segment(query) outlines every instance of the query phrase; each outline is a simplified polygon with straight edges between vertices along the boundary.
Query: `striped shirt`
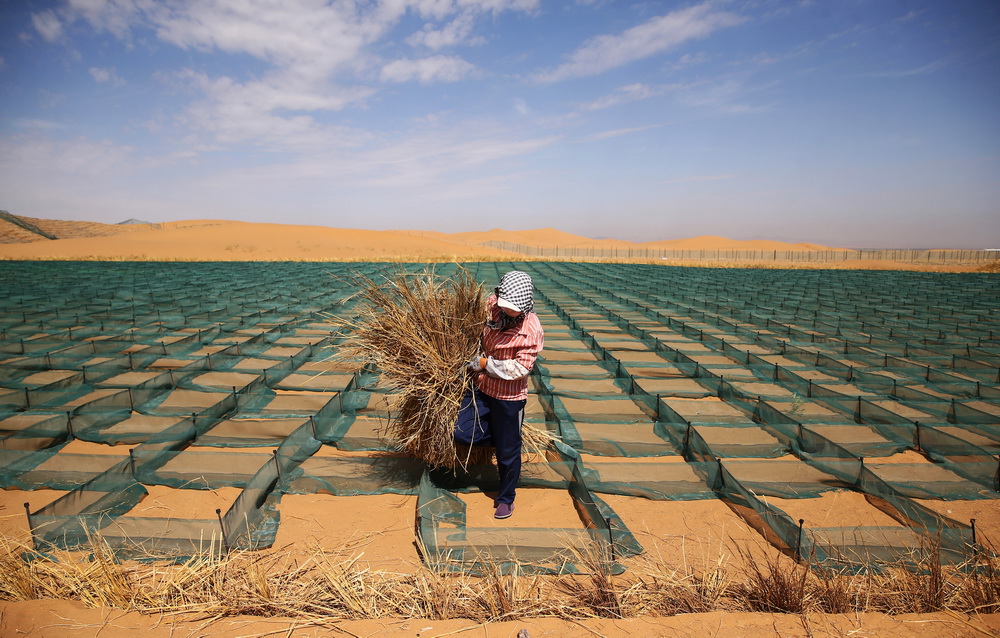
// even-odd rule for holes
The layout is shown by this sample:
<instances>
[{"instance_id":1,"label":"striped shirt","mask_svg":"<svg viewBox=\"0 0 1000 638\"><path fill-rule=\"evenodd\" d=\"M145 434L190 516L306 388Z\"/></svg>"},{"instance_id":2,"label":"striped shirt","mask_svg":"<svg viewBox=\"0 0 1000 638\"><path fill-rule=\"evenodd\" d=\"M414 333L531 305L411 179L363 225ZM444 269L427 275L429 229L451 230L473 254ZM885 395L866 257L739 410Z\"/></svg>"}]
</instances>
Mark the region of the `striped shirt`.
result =
<instances>
[{"instance_id":1,"label":"striped shirt","mask_svg":"<svg viewBox=\"0 0 1000 638\"><path fill-rule=\"evenodd\" d=\"M481 341L484 353L487 358L487 365L476 377L477 387L486 394L494 398L504 400L523 400L527 398L528 375L533 367L537 356L543 347L544 338L543 329L535 312L528 312L524 319L506 330L500 331L484 326ZM497 300L494 294L487 299L487 317L496 320L496 314L504 311L496 305Z\"/></svg>"}]
</instances>

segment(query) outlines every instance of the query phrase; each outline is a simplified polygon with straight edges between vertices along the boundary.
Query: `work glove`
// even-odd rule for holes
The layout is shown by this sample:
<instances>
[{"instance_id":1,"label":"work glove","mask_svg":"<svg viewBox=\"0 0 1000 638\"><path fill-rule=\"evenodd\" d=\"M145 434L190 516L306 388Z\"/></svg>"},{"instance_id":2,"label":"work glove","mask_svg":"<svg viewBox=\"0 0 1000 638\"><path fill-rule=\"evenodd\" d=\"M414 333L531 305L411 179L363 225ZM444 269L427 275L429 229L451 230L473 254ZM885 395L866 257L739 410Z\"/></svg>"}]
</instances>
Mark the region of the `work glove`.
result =
<instances>
[{"instance_id":1,"label":"work glove","mask_svg":"<svg viewBox=\"0 0 1000 638\"><path fill-rule=\"evenodd\" d=\"M477 356L470 360L470 361L467 365L468 369L473 372L479 372L483 370L486 358Z\"/></svg>"}]
</instances>

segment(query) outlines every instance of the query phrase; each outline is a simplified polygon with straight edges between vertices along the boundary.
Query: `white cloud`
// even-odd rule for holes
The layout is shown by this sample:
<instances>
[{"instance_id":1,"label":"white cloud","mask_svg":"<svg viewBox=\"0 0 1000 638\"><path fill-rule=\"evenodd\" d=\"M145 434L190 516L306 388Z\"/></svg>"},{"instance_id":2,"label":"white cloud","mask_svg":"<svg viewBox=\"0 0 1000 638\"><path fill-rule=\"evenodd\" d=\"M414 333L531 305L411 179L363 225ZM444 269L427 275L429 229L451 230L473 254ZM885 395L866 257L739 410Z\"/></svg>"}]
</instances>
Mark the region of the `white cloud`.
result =
<instances>
[{"instance_id":1,"label":"white cloud","mask_svg":"<svg viewBox=\"0 0 1000 638\"><path fill-rule=\"evenodd\" d=\"M906 14L895 19L894 21L899 22L907 22L915 19L927 11L922 9L920 10L911 10Z\"/></svg>"},{"instance_id":2,"label":"white cloud","mask_svg":"<svg viewBox=\"0 0 1000 638\"><path fill-rule=\"evenodd\" d=\"M441 29L435 29L433 24L428 24L420 31L407 38L406 42L412 46L422 46L435 51L460 44L480 44L485 41L482 37L475 38L471 37L474 24L474 16L470 13L460 15Z\"/></svg>"},{"instance_id":3,"label":"white cloud","mask_svg":"<svg viewBox=\"0 0 1000 638\"><path fill-rule=\"evenodd\" d=\"M734 78L715 82L702 82L677 88L677 99L686 106L701 109L708 109L721 113L733 115L764 112L769 109L770 105L749 103L747 99L756 94L764 92L778 84L774 82L757 86L748 86L743 80Z\"/></svg>"},{"instance_id":4,"label":"white cloud","mask_svg":"<svg viewBox=\"0 0 1000 638\"><path fill-rule=\"evenodd\" d=\"M662 183L666 185L690 183L700 183L734 179L739 176L735 174L712 174L708 175L692 175L663 181Z\"/></svg>"},{"instance_id":5,"label":"white cloud","mask_svg":"<svg viewBox=\"0 0 1000 638\"><path fill-rule=\"evenodd\" d=\"M83 19L96 30L109 32L126 41L133 37L132 31L140 26L154 31L159 40L183 49L211 53L217 51L250 56L267 66L254 77L236 77L235 72L213 76L189 70L167 71L163 76L179 78L205 96L188 106L177 122L190 127L199 147L246 142L276 148L285 139L287 150L303 150L342 136L342 130L325 126L314 116L318 112L335 111L368 98L378 90L372 82L454 82L469 76L475 67L458 57L440 55L419 59L380 61L371 48L389 33L408 11L428 21L423 30L411 37L413 44L433 49L478 42L473 32L476 18L507 11L531 11L538 7L538 0L380 0L372 2L313 0L176 0L70 0L58 14L49 10L35 16L38 31L55 39L61 24ZM97 82L114 82L113 70L96 68L90 72Z\"/></svg>"},{"instance_id":6,"label":"white cloud","mask_svg":"<svg viewBox=\"0 0 1000 638\"><path fill-rule=\"evenodd\" d=\"M452 15L457 14L455 18L442 25L431 22L425 24L421 30L409 36L405 41L413 47L425 47L434 51L458 45L479 45L487 41L481 36L472 35L479 15L488 13L494 15L507 11L531 12L537 8L538 4L537 0L417 0L411 3L418 14L442 21Z\"/></svg>"},{"instance_id":7,"label":"white cloud","mask_svg":"<svg viewBox=\"0 0 1000 638\"><path fill-rule=\"evenodd\" d=\"M332 5L306 0L278 3L255 0L207 0L160 7L150 14L160 39L185 49L212 50L247 54L288 70L315 77L325 76L355 61L363 47L383 33L389 24L356 12L352 3L337 3Z\"/></svg>"},{"instance_id":8,"label":"white cloud","mask_svg":"<svg viewBox=\"0 0 1000 638\"><path fill-rule=\"evenodd\" d=\"M126 38L130 31L130 24L138 18L142 11L147 11L155 5L156 0L68 0L68 7L73 15L78 15L82 17L96 29L108 31L120 38Z\"/></svg>"},{"instance_id":9,"label":"white cloud","mask_svg":"<svg viewBox=\"0 0 1000 638\"><path fill-rule=\"evenodd\" d=\"M466 175L473 169L512 158L530 155L551 146L558 140L558 136L520 137L510 131L497 128L486 123L476 123L443 128L434 127L385 143L377 143L371 138L364 144L352 149L331 148L283 165L262 168L268 175L279 174L285 179L320 176L324 181L353 186L410 187L441 184L461 175Z\"/></svg>"},{"instance_id":10,"label":"white cloud","mask_svg":"<svg viewBox=\"0 0 1000 638\"><path fill-rule=\"evenodd\" d=\"M633 84L621 87L611 94L602 97L589 103L582 105L582 110L588 111L601 110L618 105L650 98L663 93L665 89L654 87L640 83Z\"/></svg>"},{"instance_id":11,"label":"white cloud","mask_svg":"<svg viewBox=\"0 0 1000 638\"><path fill-rule=\"evenodd\" d=\"M111 84L115 86L121 86L125 85L125 81L118 76L115 68L106 68L92 67L88 70L90 74L95 81L101 84Z\"/></svg>"},{"instance_id":12,"label":"white cloud","mask_svg":"<svg viewBox=\"0 0 1000 638\"><path fill-rule=\"evenodd\" d=\"M700 52L695 54L684 54L675 62L670 65L671 70L681 70L693 66L705 63L709 58L707 54L703 52Z\"/></svg>"},{"instance_id":13,"label":"white cloud","mask_svg":"<svg viewBox=\"0 0 1000 638\"><path fill-rule=\"evenodd\" d=\"M263 111L314 111L339 110L349 103L370 95L371 90L363 88L351 89L331 85L315 86L306 78L283 74L271 74L260 80L240 82L228 77L212 78L203 74L188 71L180 75L196 84L212 100L220 104L242 104L246 107Z\"/></svg>"},{"instance_id":14,"label":"white cloud","mask_svg":"<svg viewBox=\"0 0 1000 638\"><path fill-rule=\"evenodd\" d=\"M48 120L33 118L20 118L13 121L13 124L19 128L31 130L52 130L64 128L64 124Z\"/></svg>"},{"instance_id":15,"label":"white cloud","mask_svg":"<svg viewBox=\"0 0 1000 638\"><path fill-rule=\"evenodd\" d=\"M47 10L37 14L32 14L32 24L45 41L52 42L58 40L62 35L62 24L58 16L51 10Z\"/></svg>"},{"instance_id":16,"label":"white cloud","mask_svg":"<svg viewBox=\"0 0 1000 638\"><path fill-rule=\"evenodd\" d=\"M651 85L639 83L624 86L609 94L581 106L580 111L596 111L651 98L668 93L680 103L689 107L712 110L721 113L730 114L753 113L767 110L768 106L757 104L752 104L747 101L751 96L764 92L774 87L776 83L772 83L749 87L741 78L729 78L712 81L703 80L698 82Z\"/></svg>"},{"instance_id":17,"label":"white cloud","mask_svg":"<svg viewBox=\"0 0 1000 638\"><path fill-rule=\"evenodd\" d=\"M57 126L35 126L35 131L1 140L6 151L0 156L0 171L10 182L4 190L20 190L24 187L17 176L32 175L38 177L30 183L43 183L43 179L73 179L97 177L127 171L131 165L130 159L133 149L108 140L96 141L84 138L61 140L49 138L39 131Z\"/></svg>"},{"instance_id":18,"label":"white cloud","mask_svg":"<svg viewBox=\"0 0 1000 638\"><path fill-rule=\"evenodd\" d=\"M585 141L598 141L622 136L638 132L641 132L659 127L663 124L654 124L645 126L637 127L624 128L599 132L587 137Z\"/></svg>"},{"instance_id":19,"label":"white cloud","mask_svg":"<svg viewBox=\"0 0 1000 638\"><path fill-rule=\"evenodd\" d=\"M688 41L703 38L720 29L742 23L746 18L732 13L715 10L712 1L659 16L616 35L603 35L590 39L570 55L570 60L554 69L535 73L534 80L545 83L598 74L613 68L646 58Z\"/></svg>"},{"instance_id":20,"label":"white cloud","mask_svg":"<svg viewBox=\"0 0 1000 638\"><path fill-rule=\"evenodd\" d=\"M191 104L182 120L194 130L206 132L218 143L233 144L248 142L271 149L302 151L312 151L346 143L353 135L345 128L321 126L311 115L289 112L336 110L353 101L362 99L371 93L370 89L332 89L323 91L314 86L286 76L267 77L263 80L241 83L227 77L215 78L192 72L185 72L181 77L200 89L207 99Z\"/></svg>"},{"instance_id":21,"label":"white cloud","mask_svg":"<svg viewBox=\"0 0 1000 638\"><path fill-rule=\"evenodd\" d=\"M351 170L363 171L358 175L366 185L384 187L418 187L439 183L446 176L451 180L457 175L467 173L469 169L509 158L533 154L553 144L558 138L554 136L523 139L513 139L499 131L475 132L468 127L460 127L449 131L418 134L396 143L360 154Z\"/></svg>"},{"instance_id":22,"label":"white cloud","mask_svg":"<svg viewBox=\"0 0 1000 638\"><path fill-rule=\"evenodd\" d=\"M866 73L866 77L879 78L898 78L932 74L949 65L954 61L955 56L950 56L919 67L890 71Z\"/></svg>"},{"instance_id":23,"label":"white cloud","mask_svg":"<svg viewBox=\"0 0 1000 638\"><path fill-rule=\"evenodd\" d=\"M475 67L471 64L460 58L452 56L433 56L427 58L394 60L383 67L380 74L380 79L384 82L403 82L415 80L423 84L435 82L454 82L462 79L474 71Z\"/></svg>"},{"instance_id":24,"label":"white cloud","mask_svg":"<svg viewBox=\"0 0 1000 638\"><path fill-rule=\"evenodd\" d=\"M365 47L385 35L408 10L440 21L456 16L442 26L431 23L412 36L413 43L437 49L469 41L476 17L479 13L532 10L537 4L537 0L385 0L373 3L351 2L323 2L316 0L289 0L279 3L267 0L189 0L163 6L152 4L148 14L162 40L184 48L245 53L281 66L313 69L321 74L365 64Z\"/></svg>"}]
</instances>

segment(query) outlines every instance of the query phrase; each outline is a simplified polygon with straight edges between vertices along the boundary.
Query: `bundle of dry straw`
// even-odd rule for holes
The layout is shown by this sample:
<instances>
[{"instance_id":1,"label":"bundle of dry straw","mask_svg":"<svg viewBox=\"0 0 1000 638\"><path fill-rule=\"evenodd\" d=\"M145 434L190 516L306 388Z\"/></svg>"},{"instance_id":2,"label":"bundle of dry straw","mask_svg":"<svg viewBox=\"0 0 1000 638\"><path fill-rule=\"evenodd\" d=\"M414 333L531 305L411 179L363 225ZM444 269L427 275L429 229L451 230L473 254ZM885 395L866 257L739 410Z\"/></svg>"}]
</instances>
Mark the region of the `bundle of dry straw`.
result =
<instances>
[{"instance_id":1,"label":"bundle of dry straw","mask_svg":"<svg viewBox=\"0 0 1000 638\"><path fill-rule=\"evenodd\" d=\"M415 274L400 272L379 281L363 278L356 281L361 299L360 311L354 318L338 322L351 332L350 349L378 366L384 383L396 391L390 395L390 417L383 433L398 444L400 450L423 460L433 467L457 468L490 461L492 448L465 448L454 443L455 424L462 398L474 385L466 366L469 361L480 354L480 337L485 317L485 298L482 286L463 268L455 276L448 278L429 272ZM530 453L539 453L552 441L551 435L526 425L523 431L524 447Z\"/></svg>"}]
</instances>

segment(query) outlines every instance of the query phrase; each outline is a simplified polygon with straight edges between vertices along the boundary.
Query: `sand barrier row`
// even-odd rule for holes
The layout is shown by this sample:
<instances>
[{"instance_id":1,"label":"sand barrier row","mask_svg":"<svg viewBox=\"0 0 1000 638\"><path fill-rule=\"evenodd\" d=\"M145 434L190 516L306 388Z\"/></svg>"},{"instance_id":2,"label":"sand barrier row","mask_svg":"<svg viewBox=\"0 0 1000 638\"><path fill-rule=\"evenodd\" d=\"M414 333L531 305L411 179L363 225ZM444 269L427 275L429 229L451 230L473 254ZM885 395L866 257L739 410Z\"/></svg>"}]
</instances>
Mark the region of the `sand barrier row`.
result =
<instances>
[{"instance_id":1,"label":"sand barrier row","mask_svg":"<svg viewBox=\"0 0 1000 638\"><path fill-rule=\"evenodd\" d=\"M424 264L56 264L7 262L0 326L0 481L5 489L65 491L64 495L26 512L36 547L84 546L98 533L123 553L183 555L211 543L225 550L270 546L280 532L282 495L413 495L412 537L425 561L439 569L477 571L497 561L540 571L573 571L580 548L597 546L611 568L621 570L644 548L633 531L642 521L616 512L616 499L640 497L655 502L722 501L788 554L835 569L898 561L930 539L940 539L944 557L955 562L1000 531L997 521L962 519L960 503L998 498L1000 314L995 276L803 271L699 271L640 265L564 263L477 263L466 266L486 286L515 266L534 276L547 344L534 373L525 420L560 437L546 458L528 459L521 485L531 493L554 495L567 509L566 517L499 529L483 523L470 496L490 491L490 468L475 468L467 477L443 476L397 455L381 433L389 415L377 370L349 357L344 334L331 329L328 317L352 313L352 274L376 277L394 267L422 271ZM157 512L144 506L161 487L183 492L235 489L227 503L203 503L198 511ZM817 517L813 506L832 494L862 498L841 518Z\"/></svg>"}]
</instances>

